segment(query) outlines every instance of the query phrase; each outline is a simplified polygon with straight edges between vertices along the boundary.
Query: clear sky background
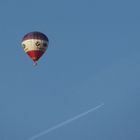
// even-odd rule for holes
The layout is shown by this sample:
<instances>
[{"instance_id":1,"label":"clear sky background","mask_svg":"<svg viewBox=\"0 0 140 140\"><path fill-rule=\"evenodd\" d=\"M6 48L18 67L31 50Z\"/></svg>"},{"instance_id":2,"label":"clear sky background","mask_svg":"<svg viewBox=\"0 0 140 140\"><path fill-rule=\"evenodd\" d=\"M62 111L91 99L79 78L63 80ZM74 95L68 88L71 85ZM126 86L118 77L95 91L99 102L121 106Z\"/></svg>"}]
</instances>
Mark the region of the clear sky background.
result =
<instances>
[{"instance_id":1,"label":"clear sky background","mask_svg":"<svg viewBox=\"0 0 140 140\"><path fill-rule=\"evenodd\" d=\"M52 0L1 0L0 3L0 140L25 140L55 125L104 102L105 104L103 107L88 115L37 139L38 140L140 140L140 49L140 4L139 0ZM46 34L50 41L48 50L40 60L38 66L34 67L32 62L24 52L21 46L22 37L27 33L33 31L40 31Z\"/></svg>"}]
</instances>

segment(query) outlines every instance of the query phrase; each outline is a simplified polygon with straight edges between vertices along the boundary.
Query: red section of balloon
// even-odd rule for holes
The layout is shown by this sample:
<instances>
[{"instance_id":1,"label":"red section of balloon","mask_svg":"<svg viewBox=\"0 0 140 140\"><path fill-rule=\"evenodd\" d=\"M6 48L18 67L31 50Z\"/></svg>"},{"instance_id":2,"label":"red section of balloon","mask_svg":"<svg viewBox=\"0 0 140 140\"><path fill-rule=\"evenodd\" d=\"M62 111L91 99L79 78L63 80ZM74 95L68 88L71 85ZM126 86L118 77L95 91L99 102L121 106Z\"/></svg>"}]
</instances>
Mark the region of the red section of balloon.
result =
<instances>
[{"instance_id":1,"label":"red section of balloon","mask_svg":"<svg viewBox=\"0 0 140 140\"><path fill-rule=\"evenodd\" d=\"M27 53L29 56L34 62L39 60L39 59L43 54L44 52L36 50L32 50L34 51L28 51Z\"/></svg>"}]
</instances>

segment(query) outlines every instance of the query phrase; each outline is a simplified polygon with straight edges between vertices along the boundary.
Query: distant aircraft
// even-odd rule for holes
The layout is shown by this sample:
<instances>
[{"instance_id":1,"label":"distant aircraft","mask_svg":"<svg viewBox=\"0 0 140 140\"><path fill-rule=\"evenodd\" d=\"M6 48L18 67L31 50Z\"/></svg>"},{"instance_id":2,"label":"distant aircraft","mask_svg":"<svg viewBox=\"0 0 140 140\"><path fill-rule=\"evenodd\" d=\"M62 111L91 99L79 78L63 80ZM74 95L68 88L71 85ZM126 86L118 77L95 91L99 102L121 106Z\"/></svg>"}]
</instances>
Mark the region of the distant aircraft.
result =
<instances>
[{"instance_id":1,"label":"distant aircraft","mask_svg":"<svg viewBox=\"0 0 140 140\"><path fill-rule=\"evenodd\" d=\"M47 36L44 34L40 32L36 31L34 32L27 33L23 38L22 41L22 46L25 52L26 53L27 53L29 57L33 60L35 66L37 63L37 62L40 58L45 52L47 50L49 41Z\"/></svg>"}]
</instances>

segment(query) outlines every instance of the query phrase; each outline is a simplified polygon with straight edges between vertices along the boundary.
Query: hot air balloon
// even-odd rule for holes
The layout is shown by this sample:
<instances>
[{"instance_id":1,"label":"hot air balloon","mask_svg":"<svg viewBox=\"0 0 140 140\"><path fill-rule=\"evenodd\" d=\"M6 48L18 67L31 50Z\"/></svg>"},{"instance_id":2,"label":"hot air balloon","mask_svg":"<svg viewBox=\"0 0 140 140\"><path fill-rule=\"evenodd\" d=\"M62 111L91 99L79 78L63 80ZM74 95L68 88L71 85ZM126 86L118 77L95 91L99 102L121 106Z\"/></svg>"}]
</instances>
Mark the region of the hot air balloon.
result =
<instances>
[{"instance_id":1,"label":"hot air balloon","mask_svg":"<svg viewBox=\"0 0 140 140\"><path fill-rule=\"evenodd\" d=\"M40 32L37 31L28 33L23 37L22 42L22 46L24 50L33 61L36 66L37 62L45 52L47 50L49 41L47 36L44 34Z\"/></svg>"}]
</instances>

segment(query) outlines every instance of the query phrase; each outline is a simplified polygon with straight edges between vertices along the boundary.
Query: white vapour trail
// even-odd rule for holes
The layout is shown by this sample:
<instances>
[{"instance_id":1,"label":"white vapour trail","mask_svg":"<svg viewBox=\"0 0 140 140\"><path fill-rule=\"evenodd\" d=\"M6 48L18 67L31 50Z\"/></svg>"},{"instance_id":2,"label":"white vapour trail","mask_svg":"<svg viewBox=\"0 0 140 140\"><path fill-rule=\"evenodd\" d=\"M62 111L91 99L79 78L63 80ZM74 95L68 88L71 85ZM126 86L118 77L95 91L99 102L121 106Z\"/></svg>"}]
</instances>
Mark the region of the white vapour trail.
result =
<instances>
[{"instance_id":1,"label":"white vapour trail","mask_svg":"<svg viewBox=\"0 0 140 140\"><path fill-rule=\"evenodd\" d=\"M95 111L104 105L104 103L101 104L93 108L89 109L89 110L78 115L73 117L74 118L71 118L56 125L48 129L43 131L38 134L37 134L29 139L30 140L34 140L40 137L53 131L56 129L57 129L74 121L80 118L85 116L94 111Z\"/></svg>"}]
</instances>

